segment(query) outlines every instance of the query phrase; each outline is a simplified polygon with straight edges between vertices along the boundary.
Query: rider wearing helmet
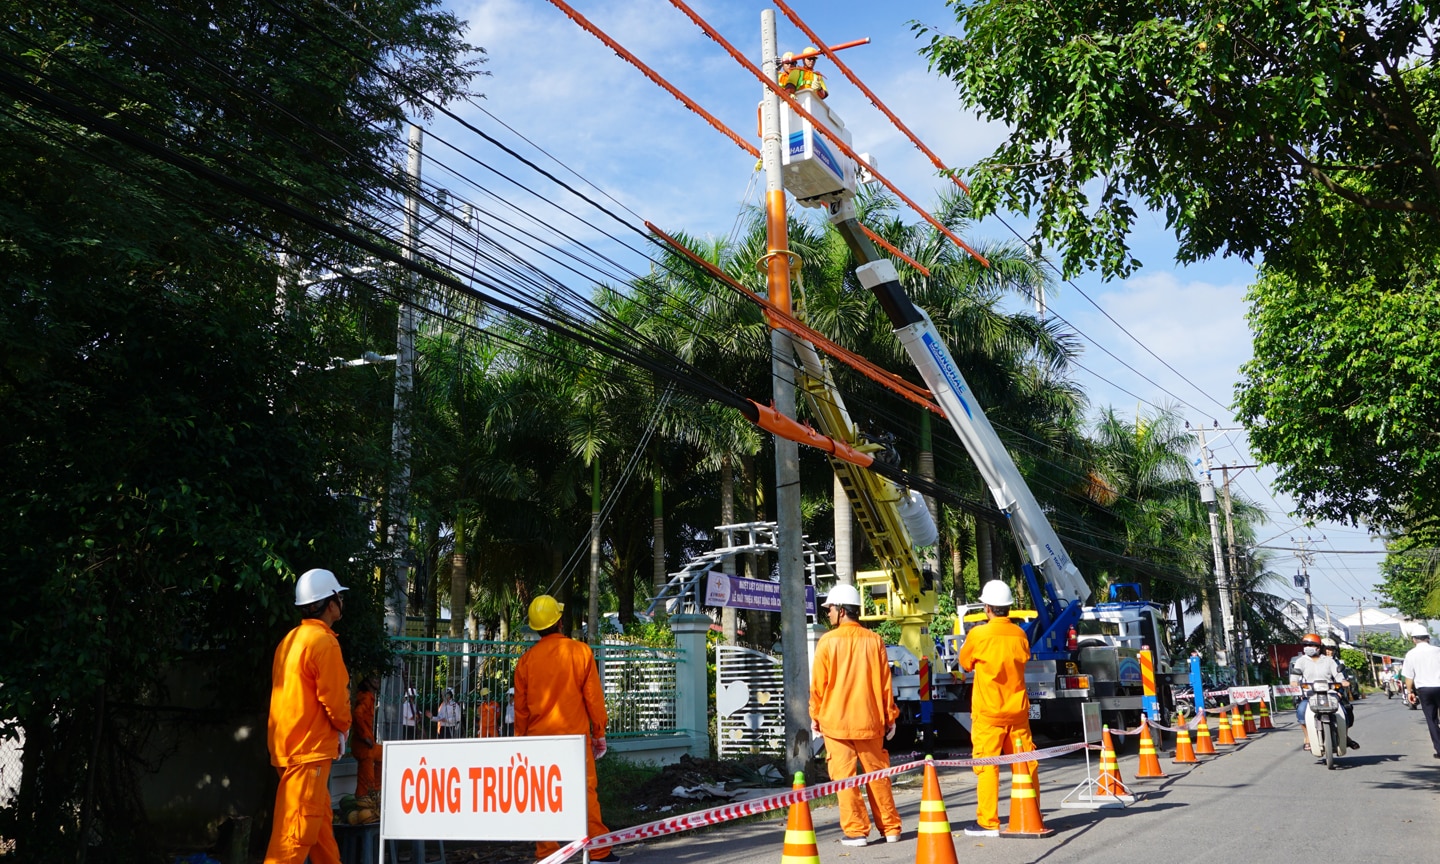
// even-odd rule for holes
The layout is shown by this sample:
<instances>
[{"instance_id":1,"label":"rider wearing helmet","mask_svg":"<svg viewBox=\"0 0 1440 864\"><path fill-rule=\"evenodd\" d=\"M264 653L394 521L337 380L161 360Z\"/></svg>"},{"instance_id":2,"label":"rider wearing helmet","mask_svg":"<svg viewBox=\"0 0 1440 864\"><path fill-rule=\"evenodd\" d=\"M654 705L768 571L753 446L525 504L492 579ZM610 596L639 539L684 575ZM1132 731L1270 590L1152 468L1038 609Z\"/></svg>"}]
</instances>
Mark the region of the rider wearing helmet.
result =
<instances>
[{"instance_id":1,"label":"rider wearing helmet","mask_svg":"<svg viewBox=\"0 0 1440 864\"><path fill-rule=\"evenodd\" d=\"M1303 653L1292 661L1290 671L1290 684L1303 685L1325 682L1343 686L1345 682L1342 672L1334 659L1323 654L1322 639L1316 634L1307 632L1302 639ZM1306 742L1303 748L1310 750L1312 741L1318 740L1315 734L1315 719L1313 713L1308 711L1308 700L1302 700L1297 712L1304 718ZM1341 712L1336 719L1338 727L1337 741L1345 741L1345 747L1358 749L1358 745L1348 738L1345 713Z\"/></svg>"},{"instance_id":2,"label":"rider wearing helmet","mask_svg":"<svg viewBox=\"0 0 1440 864\"><path fill-rule=\"evenodd\" d=\"M1341 695L1342 704L1348 727L1354 729L1354 713L1353 700L1360 690L1354 674L1345 664L1343 658L1339 653L1337 641L1328 635L1322 639L1322 654L1334 660L1341 673L1343 679ZM1350 746L1354 746L1353 741Z\"/></svg>"}]
</instances>

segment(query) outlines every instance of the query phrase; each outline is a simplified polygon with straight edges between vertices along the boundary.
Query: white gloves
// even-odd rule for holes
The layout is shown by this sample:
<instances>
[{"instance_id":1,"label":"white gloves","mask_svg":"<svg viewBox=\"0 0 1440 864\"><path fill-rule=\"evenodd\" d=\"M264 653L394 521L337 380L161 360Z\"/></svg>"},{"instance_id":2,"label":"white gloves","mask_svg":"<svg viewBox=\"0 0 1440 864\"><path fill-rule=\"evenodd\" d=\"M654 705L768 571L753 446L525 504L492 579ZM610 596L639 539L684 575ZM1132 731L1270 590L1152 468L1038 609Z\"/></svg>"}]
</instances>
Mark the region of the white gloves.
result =
<instances>
[{"instance_id":1,"label":"white gloves","mask_svg":"<svg viewBox=\"0 0 1440 864\"><path fill-rule=\"evenodd\" d=\"M593 739L592 743L594 754L594 758L598 760L605 756L608 751L608 745L605 737L598 737Z\"/></svg>"},{"instance_id":2,"label":"white gloves","mask_svg":"<svg viewBox=\"0 0 1440 864\"><path fill-rule=\"evenodd\" d=\"M818 720L812 719L811 726L811 731L816 735L821 735L821 729Z\"/></svg>"},{"instance_id":3,"label":"white gloves","mask_svg":"<svg viewBox=\"0 0 1440 864\"><path fill-rule=\"evenodd\" d=\"M891 724L886 728L885 739L887 741L893 739L896 731L896 724Z\"/></svg>"},{"instance_id":4,"label":"white gloves","mask_svg":"<svg viewBox=\"0 0 1440 864\"><path fill-rule=\"evenodd\" d=\"M343 757L346 751L348 736L344 731L339 734L339 748L336 758L337 760Z\"/></svg>"}]
</instances>

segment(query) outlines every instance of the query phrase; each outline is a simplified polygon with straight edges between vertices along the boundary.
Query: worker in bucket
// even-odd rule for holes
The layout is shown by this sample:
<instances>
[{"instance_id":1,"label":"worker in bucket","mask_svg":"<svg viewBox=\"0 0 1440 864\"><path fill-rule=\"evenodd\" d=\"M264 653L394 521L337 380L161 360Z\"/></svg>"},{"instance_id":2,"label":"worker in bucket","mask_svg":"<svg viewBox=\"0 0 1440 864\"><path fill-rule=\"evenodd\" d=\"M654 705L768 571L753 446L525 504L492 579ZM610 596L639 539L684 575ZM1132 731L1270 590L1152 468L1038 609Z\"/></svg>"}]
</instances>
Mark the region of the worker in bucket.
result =
<instances>
[{"instance_id":1,"label":"worker in bucket","mask_svg":"<svg viewBox=\"0 0 1440 864\"><path fill-rule=\"evenodd\" d=\"M959 666L973 674L971 719L972 758L978 759L1034 749L1029 722L1030 705L1025 683L1025 667L1030 658L1030 645L1025 632L1008 617L1014 601L1010 587L999 579L985 583L979 598L984 607L986 622L972 628L966 635L959 657ZM999 766L978 764L973 769L977 776L977 801L976 822L963 830L967 836L999 837ZM1016 763L1011 771L1030 771L1033 788L1038 789L1038 762Z\"/></svg>"},{"instance_id":2,"label":"worker in bucket","mask_svg":"<svg viewBox=\"0 0 1440 864\"><path fill-rule=\"evenodd\" d=\"M595 838L610 832L602 820L597 793L598 786L595 762L609 751L606 738L608 716L595 658L590 647L561 633L562 605L549 595L539 595L531 603L528 610L528 624L541 638L517 660L514 677L515 736L583 735L587 737L586 758L586 785L588 801L588 837ZM591 861L616 861L618 857L609 846L589 849ZM560 848L560 843L546 841L535 844L536 858L542 860Z\"/></svg>"},{"instance_id":3,"label":"worker in bucket","mask_svg":"<svg viewBox=\"0 0 1440 864\"><path fill-rule=\"evenodd\" d=\"M891 766L883 741L893 736L900 711L894 700L889 662L883 638L859 624L861 598L854 584L837 583L824 600L832 629L821 637L816 646L811 678L810 709L813 732L824 736L829 777L832 781L856 776L856 761L865 774ZM851 787L837 792L843 846L867 846L871 823L860 789ZM866 785L874 820L888 844L899 841L902 822L894 802L889 778L881 778Z\"/></svg>"},{"instance_id":4,"label":"worker in bucket","mask_svg":"<svg viewBox=\"0 0 1440 864\"><path fill-rule=\"evenodd\" d=\"M827 98L828 94L824 77L814 70L819 54L817 47L809 46L802 53L800 61L800 79L799 90L811 90L822 100Z\"/></svg>"},{"instance_id":5,"label":"worker in bucket","mask_svg":"<svg viewBox=\"0 0 1440 864\"><path fill-rule=\"evenodd\" d=\"M348 675L333 627L344 611L343 588L330 570L312 569L301 575L295 588L295 602L303 619L281 642L274 655L267 741L272 763L280 775L275 804L272 833L264 864L302 864L308 857L312 864L340 864L338 847L333 833L331 803L328 783L332 762L342 755L352 720Z\"/></svg>"}]
</instances>

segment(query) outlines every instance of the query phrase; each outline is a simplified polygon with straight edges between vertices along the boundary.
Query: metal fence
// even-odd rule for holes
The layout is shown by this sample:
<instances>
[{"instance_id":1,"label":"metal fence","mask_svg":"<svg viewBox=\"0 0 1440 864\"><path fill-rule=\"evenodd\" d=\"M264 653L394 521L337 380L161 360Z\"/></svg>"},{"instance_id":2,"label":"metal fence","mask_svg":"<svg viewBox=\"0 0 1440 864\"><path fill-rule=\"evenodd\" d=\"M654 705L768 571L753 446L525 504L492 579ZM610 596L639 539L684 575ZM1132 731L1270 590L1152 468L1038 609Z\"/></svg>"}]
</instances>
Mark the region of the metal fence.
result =
<instances>
[{"instance_id":1,"label":"metal fence","mask_svg":"<svg viewBox=\"0 0 1440 864\"><path fill-rule=\"evenodd\" d=\"M381 738L432 738L450 734L447 728L454 723L454 737L493 737L513 734L513 678L516 661L534 642L500 642L443 638L396 637L397 673L382 688L377 709ZM621 738L676 733L677 729L676 699L677 695L676 670L681 654L680 649L628 644L614 639L594 647L609 716L608 737ZM414 727L405 725L407 715L415 717ZM447 690L455 708L447 707Z\"/></svg>"}]
</instances>

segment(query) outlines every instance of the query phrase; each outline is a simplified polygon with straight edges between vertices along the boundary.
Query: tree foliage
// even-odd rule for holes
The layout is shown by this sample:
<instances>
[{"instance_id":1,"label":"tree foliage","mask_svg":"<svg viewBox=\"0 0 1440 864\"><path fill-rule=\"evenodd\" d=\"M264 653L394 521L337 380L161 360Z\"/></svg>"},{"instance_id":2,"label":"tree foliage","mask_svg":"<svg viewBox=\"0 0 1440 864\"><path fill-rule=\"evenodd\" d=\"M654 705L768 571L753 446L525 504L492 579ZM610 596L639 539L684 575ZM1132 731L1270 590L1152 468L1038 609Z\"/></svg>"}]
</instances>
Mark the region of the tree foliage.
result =
<instances>
[{"instance_id":1,"label":"tree foliage","mask_svg":"<svg viewBox=\"0 0 1440 864\"><path fill-rule=\"evenodd\" d=\"M1251 258L1286 240L1289 226L1320 196L1332 196L1361 208L1416 215L1430 234L1440 213L1440 172L1435 136L1437 82L1426 65L1434 50L1435 4L1418 0L1219 4L1190 0L1163 5L1077 0L953 0L963 34L948 36L916 24L930 39L923 52L937 70L955 81L962 101L986 119L1007 124L1007 140L971 172L978 211L986 213L1003 207L1036 214L1038 235L1062 246L1067 271L1097 267L1124 276L1138 266L1126 243L1138 211L1160 211L1180 241L1179 260L1196 261L1221 252Z\"/></svg>"},{"instance_id":2,"label":"tree foliage","mask_svg":"<svg viewBox=\"0 0 1440 864\"><path fill-rule=\"evenodd\" d=\"M275 238L326 261L345 257L302 229L176 165L216 165L278 199L342 208L370 193L412 94L455 95L474 72L455 20L426 0L363 3L366 27L315 6L301 19L268 4L235 0L208 4L156 3L134 8L84 1L0 3L0 287L1 399L7 418L0 440L4 524L0 547L0 600L6 625L0 644L0 732L27 736L20 792L0 812L0 832L25 860L84 860L84 849L116 861L155 855L135 785L157 709L170 709L164 681L173 661L202 650L227 659L206 673L232 709L264 711L274 642L296 620L289 595L296 573L316 565L336 569L353 590L341 636L352 665L375 664L384 652L378 593L366 577L373 562L361 483L385 474L385 450L350 421L369 396L362 383L311 370L362 338L340 302L281 305Z\"/></svg>"}]
</instances>

